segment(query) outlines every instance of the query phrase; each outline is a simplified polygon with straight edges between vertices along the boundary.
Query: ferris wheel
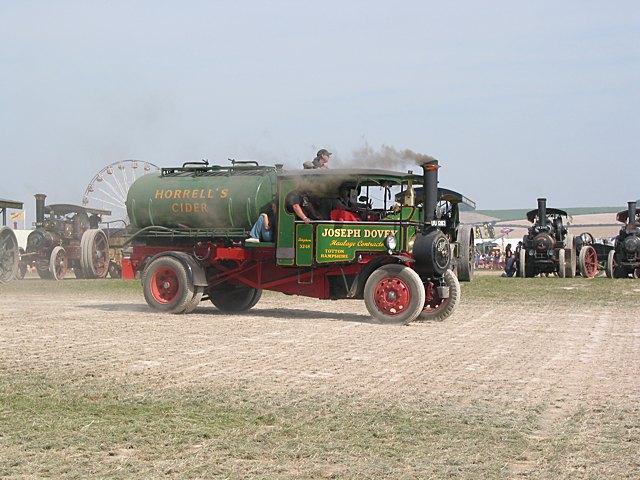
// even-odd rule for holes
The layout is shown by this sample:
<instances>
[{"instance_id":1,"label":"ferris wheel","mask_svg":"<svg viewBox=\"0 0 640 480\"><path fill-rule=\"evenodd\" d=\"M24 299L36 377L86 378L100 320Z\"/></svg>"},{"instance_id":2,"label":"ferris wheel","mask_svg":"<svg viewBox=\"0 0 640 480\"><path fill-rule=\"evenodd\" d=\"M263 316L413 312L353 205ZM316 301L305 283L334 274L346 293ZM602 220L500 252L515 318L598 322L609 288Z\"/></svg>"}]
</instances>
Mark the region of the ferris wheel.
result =
<instances>
[{"instance_id":1,"label":"ferris wheel","mask_svg":"<svg viewBox=\"0 0 640 480\"><path fill-rule=\"evenodd\" d=\"M129 188L137 178L160 169L155 165L145 161L129 159L112 163L102 168L92 179L86 187L82 200L82 206L111 211L111 216L103 217L103 221L114 221L121 220L129 224L125 203Z\"/></svg>"}]
</instances>

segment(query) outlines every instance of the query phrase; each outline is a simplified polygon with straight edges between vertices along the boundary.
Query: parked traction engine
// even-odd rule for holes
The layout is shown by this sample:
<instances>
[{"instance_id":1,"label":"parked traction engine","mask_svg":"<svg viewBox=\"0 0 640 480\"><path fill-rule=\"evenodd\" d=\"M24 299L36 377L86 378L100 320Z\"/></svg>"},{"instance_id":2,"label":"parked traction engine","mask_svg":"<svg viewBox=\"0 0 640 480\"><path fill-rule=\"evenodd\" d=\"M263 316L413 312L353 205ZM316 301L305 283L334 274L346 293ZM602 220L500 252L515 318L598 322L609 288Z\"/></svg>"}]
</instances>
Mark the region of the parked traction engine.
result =
<instances>
[{"instance_id":1,"label":"parked traction engine","mask_svg":"<svg viewBox=\"0 0 640 480\"><path fill-rule=\"evenodd\" d=\"M606 273L609 278L627 278L632 275L635 278L640 278L640 214L637 210L637 201L628 202L628 209L618 213L616 217L617 221L625 224L621 229L615 241L614 248L609 253L607 263Z\"/></svg>"},{"instance_id":2,"label":"parked traction engine","mask_svg":"<svg viewBox=\"0 0 640 480\"><path fill-rule=\"evenodd\" d=\"M40 278L59 280L64 278L68 270L72 268L77 278L103 278L108 274L109 258L109 249L107 237L98 227L102 215L109 215L108 211L87 208L75 205L61 204L45 206L46 194L36 194L36 228L29 234L25 253L21 255L20 263L24 266L34 264Z\"/></svg>"},{"instance_id":3,"label":"parked traction engine","mask_svg":"<svg viewBox=\"0 0 640 480\"><path fill-rule=\"evenodd\" d=\"M575 251L573 247L573 238L569 234L563 222L563 217L569 217L565 211L551 208L547 209L545 198L538 198L538 209L527 212L527 220L533 224L524 237L518 260L518 272L521 277L533 277L539 274L557 273L558 277L574 277L576 273L576 266Z\"/></svg>"}]
</instances>

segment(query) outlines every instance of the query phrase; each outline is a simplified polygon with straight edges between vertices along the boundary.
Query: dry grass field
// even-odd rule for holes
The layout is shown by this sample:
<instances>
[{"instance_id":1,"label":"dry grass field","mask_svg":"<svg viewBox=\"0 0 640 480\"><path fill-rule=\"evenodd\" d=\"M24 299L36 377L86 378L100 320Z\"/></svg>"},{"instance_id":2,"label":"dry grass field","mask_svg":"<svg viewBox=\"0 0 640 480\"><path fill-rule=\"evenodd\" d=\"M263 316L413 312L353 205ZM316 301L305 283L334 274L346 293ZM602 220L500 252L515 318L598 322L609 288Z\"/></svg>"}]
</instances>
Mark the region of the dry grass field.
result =
<instances>
[{"instance_id":1,"label":"dry grass field","mask_svg":"<svg viewBox=\"0 0 640 480\"><path fill-rule=\"evenodd\" d=\"M404 327L371 324L360 301L331 302L266 293L255 309L243 315L226 315L205 304L189 316L162 315L148 310L137 282L68 280L59 283L25 280L0 288L0 478L51 478L546 478L640 478L640 283L632 280L536 278L527 280L482 276L463 286L463 301L453 317L444 322L414 324Z\"/></svg>"}]
</instances>

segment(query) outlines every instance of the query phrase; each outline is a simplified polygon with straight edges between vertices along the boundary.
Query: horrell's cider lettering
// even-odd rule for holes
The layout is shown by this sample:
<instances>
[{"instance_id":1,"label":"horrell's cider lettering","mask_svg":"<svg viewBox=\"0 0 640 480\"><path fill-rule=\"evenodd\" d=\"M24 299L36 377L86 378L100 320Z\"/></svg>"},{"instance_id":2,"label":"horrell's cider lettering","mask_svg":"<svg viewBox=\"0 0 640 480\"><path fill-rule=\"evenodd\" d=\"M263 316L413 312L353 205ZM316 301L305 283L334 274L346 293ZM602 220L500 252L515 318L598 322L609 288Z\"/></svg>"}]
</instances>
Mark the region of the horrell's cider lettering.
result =
<instances>
[{"instance_id":1,"label":"horrell's cider lettering","mask_svg":"<svg viewBox=\"0 0 640 480\"><path fill-rule=\"evenodd\" d=\"M166 190L160 189L155 190L155 199L210 199L214 198L214 191L211 189L170 189ZM225 198L228 193L224 191L224 196L221 195L221 198Z\"/></svg>"}]
</instances>

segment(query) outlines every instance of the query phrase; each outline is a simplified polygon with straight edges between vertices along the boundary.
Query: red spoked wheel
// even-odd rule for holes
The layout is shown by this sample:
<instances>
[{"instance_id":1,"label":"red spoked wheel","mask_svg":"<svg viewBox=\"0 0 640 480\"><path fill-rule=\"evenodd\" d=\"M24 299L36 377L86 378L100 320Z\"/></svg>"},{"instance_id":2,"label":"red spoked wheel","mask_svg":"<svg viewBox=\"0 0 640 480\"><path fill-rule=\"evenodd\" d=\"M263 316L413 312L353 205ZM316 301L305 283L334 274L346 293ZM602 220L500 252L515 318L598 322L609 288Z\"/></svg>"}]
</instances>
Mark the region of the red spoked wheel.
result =
<instances>
[{"instance_id":1,"label":"red spoked wheel","mask_svg":"<svg viewBox=\"0 0 640 480\"><path fill-rule=\"evenodd\" d=\"M179 279L176 271L170 268L166 267L157 269L153 274L150 281L151 291L154 298L158 303L167 304L175 300L179 289Z\"/></svg>"},{"instance_id":2,"label":"red spoked wheel","mask_svg":"<svg viewBox=\"0 0 640 480\"><path fill-rule=\"evenodd\" d=\"M186 269L182 263L174 257L162 256L152 261L146 268L143 275L143 287L145 299L150 307L161 311L173 313L184 313L190 307L195 295L195 288L187 273Z\"/></svg>"},{"instance_id":3,"label":"red spoked wheel","mask_svg":"<svg viewBox=\"0 0 640 480\"><path fill-rule=\"evenodd\" d=\"M461 295L461 291L460 284L457 278L451 270L447 270L443 276L444 284L449 287L449 296L444 298L439 295L438 286L432 281L428 282L425 286L426 293L424 307L418 318L420 320L442 321L451 315L458 303Z\"/></svg>"},{"instance_id":4,"label":"red spoked wheel","mask_svg":"<svg viewBox=\"0 0 640 480\"><path fill-rule=\"evenodd\" d=\"M580 273L582 277L587 278L593 278L597 275L598 271L598 260L597 253L594 247L586 245L581 248L579 256L579 263Z\"/></svg>"},{"instance_id":5,"label":"red spoked wheel","mask_svg":"<svg viewBox=\"0 0 640 480\"><path fill-rule=\"evenodd\" d=\"M367 280L364 290L364 299L366 307L374 319L380 323L399 324L405 324L415 320L422 310L424 304L425 294L424 285L418 274L412 269L406 266L398 264L389 264L379 268L372 273Z\"/></svg>"},{"instance_id":6,"label":"red spoked wheel","mask_svg":"<svg viewBox=\"0 0 640 480\"><path fill-rule=\"evenodd\" d=\"M51 275L54 280L62 280L66 276L67 270L67 259L66 252L62 246L56 246L52 251L50 256L49 271Z\"/></svg>"},{"instance_id":7,"label":"red spoked wheel","mask_svg":"<svg viewBox=\"0 0 640 480\"><path fill-rule=\"evenodd\" d=\"M411 293L410 288L400 277L386 277L379 281L375 287L374 296L374 300L379 311L387 315L396 315L402 313L409 307L411 299Z\"/></svg>"}]
</instances>

